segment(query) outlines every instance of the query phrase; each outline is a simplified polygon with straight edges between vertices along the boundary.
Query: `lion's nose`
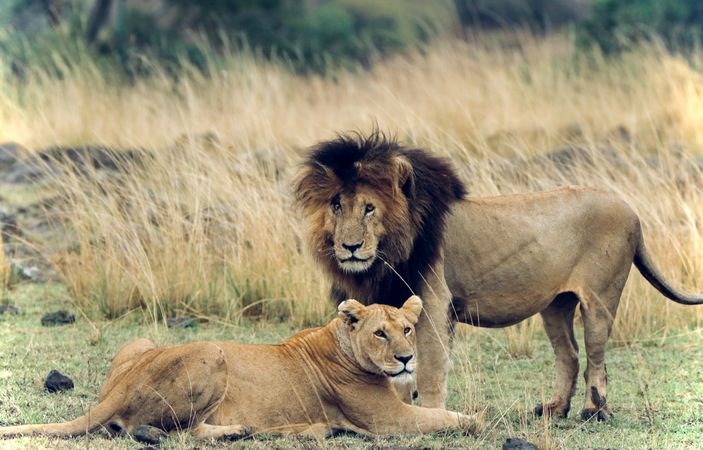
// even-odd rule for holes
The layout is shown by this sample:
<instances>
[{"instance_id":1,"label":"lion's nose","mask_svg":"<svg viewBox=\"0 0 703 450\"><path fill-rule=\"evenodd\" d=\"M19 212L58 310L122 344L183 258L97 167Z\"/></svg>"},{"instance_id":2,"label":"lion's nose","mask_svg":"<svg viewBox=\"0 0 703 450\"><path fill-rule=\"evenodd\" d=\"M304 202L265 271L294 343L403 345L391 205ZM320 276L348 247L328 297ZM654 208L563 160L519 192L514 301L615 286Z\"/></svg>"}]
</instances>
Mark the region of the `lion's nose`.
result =
<instances>
[{"instance_id":1,"label":"lion's nose","mask_svg":"<svg viewBox=\"0 0 703 450\"><path fill-rule=\"evenodd\" d=\"M394 355L395 359L399 361L405 365L406 364L413 358L413 357L412 353L411 355L405 356Z\"/></svg>"},{"instance_id":2,"label":"lion's nose","mask_svg":"<svg viewBox=\"0 0 703 450\"><path fill-rule=\"evenodd\" d=\"M363 245L363 241L360 242L352 244L349 244L343 243L342 246L353 254L353 253Z\"/></svg>"}]
</instances>

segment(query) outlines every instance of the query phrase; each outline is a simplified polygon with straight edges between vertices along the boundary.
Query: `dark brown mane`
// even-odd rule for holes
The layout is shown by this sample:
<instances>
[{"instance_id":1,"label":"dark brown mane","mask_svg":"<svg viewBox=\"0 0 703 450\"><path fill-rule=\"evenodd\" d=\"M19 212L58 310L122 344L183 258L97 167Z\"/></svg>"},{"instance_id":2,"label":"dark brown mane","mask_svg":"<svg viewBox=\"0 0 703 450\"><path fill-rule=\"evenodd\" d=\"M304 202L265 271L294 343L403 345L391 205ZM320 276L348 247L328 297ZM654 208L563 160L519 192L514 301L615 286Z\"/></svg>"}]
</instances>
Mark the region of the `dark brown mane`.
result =
<instances>
[{"instance_id":1,"label":"dark brown mane","mask_svg":"<svg viewBox=\"0 0 703 450\"><path fill-rule=\"evenodd\" d=\"M437 259L443 236L446 216L452 203L466 196L466 189L448 160L434 156L423 150L406 148L377 130L366 136L359 133L341 135L336 139L320 143L312 148L304 164L295 188L296 201L311 221L310 239L315 255L334 280L333 296L338 302L352 296L365 303L383 303L399 307L412 293L417 292L429 268ZM328 208L333 197L344 190L353 191L358 184L370 185L390 210L385 224L387 232L380 242L378 249L383 261L377 260L367 272L355 274L343 273L333 259L324 257L332 244L332 236L322 230L321 213Z\"/></svg>"}]
</instances>

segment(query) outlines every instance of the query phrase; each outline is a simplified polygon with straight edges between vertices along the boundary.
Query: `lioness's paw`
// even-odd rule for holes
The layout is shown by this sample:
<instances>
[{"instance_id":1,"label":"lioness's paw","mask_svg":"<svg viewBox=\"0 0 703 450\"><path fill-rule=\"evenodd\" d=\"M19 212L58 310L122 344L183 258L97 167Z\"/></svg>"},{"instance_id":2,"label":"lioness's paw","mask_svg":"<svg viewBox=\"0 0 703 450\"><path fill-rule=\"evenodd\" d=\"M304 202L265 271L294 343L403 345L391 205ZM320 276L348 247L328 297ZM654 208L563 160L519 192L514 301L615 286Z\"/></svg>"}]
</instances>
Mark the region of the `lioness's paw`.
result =
<instances>
[{"instance_id":1,"label":"lioness's paw","mask_svg":"<svg viewBox=\"0 0 703 450\"><path fill-rule=\"evenodd\" d=\"M237 426L235 429L229 430L223 435L223 439L232 441L242 439L251 436L254 432L253 428L248 426Z\"/></svg>"},{"instance_id":2,"label":"lioness's paw","mask_svg":"<svg viewBox=\"0 0 703 450\"><path fill-rule=\"evenodd\" d=\"M541 417L545 415L548 417L567 418L571 406L555 403L557 402L550 402L545 405L538 403L534 409L534 415L537 417Z\"/></svg>"},{"instance_id":3,"label":"lioness's paw","mask_svg":"<svg viewBox=\"0 0 703 450\"><path fill-rule=\"evenodd\" d=\"M459 419L460 425L464 433L469 435L473 435L481 433L485 427L485 423L483 419L483 415L479 414L475 414L471 415L460 414Z\"/></svg>"}]
</instances>

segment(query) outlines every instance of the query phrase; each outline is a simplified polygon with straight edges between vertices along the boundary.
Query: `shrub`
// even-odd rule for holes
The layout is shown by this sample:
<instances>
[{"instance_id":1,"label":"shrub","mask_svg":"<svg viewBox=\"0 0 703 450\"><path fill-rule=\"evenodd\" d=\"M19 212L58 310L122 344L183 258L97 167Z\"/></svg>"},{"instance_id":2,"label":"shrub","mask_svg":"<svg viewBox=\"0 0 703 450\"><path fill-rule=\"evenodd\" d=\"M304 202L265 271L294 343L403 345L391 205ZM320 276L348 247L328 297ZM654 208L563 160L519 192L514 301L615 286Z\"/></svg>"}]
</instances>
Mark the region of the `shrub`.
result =
<instances>
[{"instance_id":1,"label":"shrub","mask_svg":"<svg viewBox=\"0 0 703 450\"><path fill-rule=\"evenodd\" d=\"M631 43L650 39L655 36L663 38L670 48L687 48L700 43L703 30L703 2L686 0L595 0L591 18L583 23L580 28L578 42L581 47L596 45L606 53L610 53L621 50Z\"/></svg>"}]
</instances>

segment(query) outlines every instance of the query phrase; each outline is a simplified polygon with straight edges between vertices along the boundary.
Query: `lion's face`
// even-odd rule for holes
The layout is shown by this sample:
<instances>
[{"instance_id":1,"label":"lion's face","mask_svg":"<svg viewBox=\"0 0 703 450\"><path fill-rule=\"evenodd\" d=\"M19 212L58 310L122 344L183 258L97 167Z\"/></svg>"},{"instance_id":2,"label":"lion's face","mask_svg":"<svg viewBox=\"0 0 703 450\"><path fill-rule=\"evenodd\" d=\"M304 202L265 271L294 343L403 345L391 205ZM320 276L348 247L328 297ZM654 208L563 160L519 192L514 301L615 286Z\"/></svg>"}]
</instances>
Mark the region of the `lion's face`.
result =
<instances>
[{"instance_id":1,"label":"lion's face","mask_svg":"<svg viewBox=\"0 0 703 450\"><path fill-rule=\"evenodd\" d=\"M367 371L387 376L395 383L406 383L413 380L416 368L415 333L415 326L422 308L422 302L418 296L411 296L401 308L396 308L377 304L365 306L355 300L348 300L341 303L338 308L339 315L349 328L352 353L359 365Z\"/></svg>"},{"instance_id":2,"label":"lion's face","mask_svg":"<svg viewBox=\"0 0 703 450\"><path fill-rule=\"evenodd\" d=\"M341 136L337 139L321 143L312 148L297 175L294 189L296 202L306 217L308 241L313 255L338 284L348 290L368 280L375 284L388 272L414 284L414 277L431 265L438 256L445 217L451 204L464 196L465 189L449 162L418 149L407 149L377 132L367 136ZM404 299L407 291L400 292L393 290L398 294L386 293L386 301L391 304L397 304ZM367 291L354 294L365 295L364 301L377 301ZM400 267L412 257L413 267Z\"/></svg>"},{"instance_id":3,"label":"lion's face","mask_svg":"<svg viewBox=\"0 0 703 450\"><path fill-rule=\"evenodd\" d=\"M372 266L378 255L379 243L385 233L384 221L385 205L377 195L370 188L361 186L353 193L341 193L336 195L331 199L328 215L328 222L330 229L332 252L341 270L345 272L355 273L364 272Z\"/></svg>"}]
</instances>

